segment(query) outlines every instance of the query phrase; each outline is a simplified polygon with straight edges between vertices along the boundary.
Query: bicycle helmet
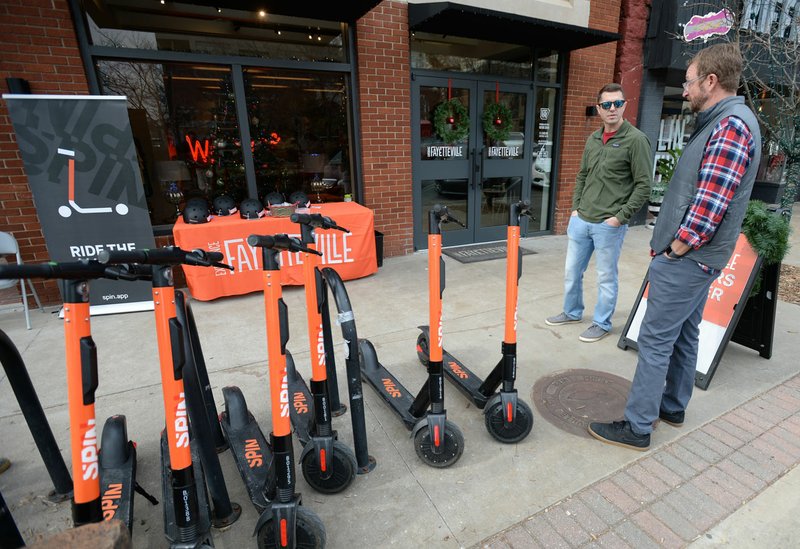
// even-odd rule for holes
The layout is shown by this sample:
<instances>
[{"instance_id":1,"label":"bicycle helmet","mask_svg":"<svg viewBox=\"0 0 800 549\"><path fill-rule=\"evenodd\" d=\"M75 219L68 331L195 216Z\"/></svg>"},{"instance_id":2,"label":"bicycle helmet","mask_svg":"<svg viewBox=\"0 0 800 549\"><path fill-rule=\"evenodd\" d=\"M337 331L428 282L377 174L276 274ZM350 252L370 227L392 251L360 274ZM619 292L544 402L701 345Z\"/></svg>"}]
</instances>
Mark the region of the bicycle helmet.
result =
<instances>
[{"instance_id":1,"label":"bicycle helmet","mask_svg":"<svg viewBox=\"0 0 800 549\"><path fill-rule=\"evenodd\" d=\"M182 213L183 221L188 224L198 224L207 223L210 219L210 213L204 200L202 204L196 202L192 203L190 200L185 207Z\"/></svg>"},{"instance_id":2,"label":"bicycle helmet","mask_svg":"<svg viewBox=\"0 0 800 549\"><path fill-rule=\"evenodd\" d=\"M198 205L207 208L209 207L208 201L202 197L196 196L186 200L185 206Z\"/></svg>"},{"instance_id":3,"label":"bicycle helmet","mask_svg":"<svg viewBox=\"0 0 800 549\"><path fill-rule=\"evenodd\" d=\"M226 216L231 215L237 212L236 203L229 195L220 195L213 200L213 205L212 210L215 215L220 216Z\"/></svg>"},{"instance_id":4,"label":"bicycle helmet","mask_svg":"<svg viewBox=\"0 0 800 549\"><path fill-rule=\"evenodd\" d=\"M264 197L264 202L267 206L283 204L285 201L283 194L279 192L271 192Z\"/></svg>"},{"instance_id":5,"label":"bicycle helmet","mask_svg":"<svg viewBox=\"0 0 800 549\"><path fill-rule=\"evenodd\" d=\"M300 190L293 192L290 197L289 202L296 205L300 207L306 207L310 201L307 194Z\"/></svg>"},{"instance_id":6,"label":"bicycle helmet","mask_svg":"<svg viewBox=\"0 0 800 549\"><path fill-rule=\"evenodd\" d=\"M239 212L240 217L244 219L258 219L267 214L261 202L255 198L247 198L240 203Z\"/></svg>"}]
</instances>

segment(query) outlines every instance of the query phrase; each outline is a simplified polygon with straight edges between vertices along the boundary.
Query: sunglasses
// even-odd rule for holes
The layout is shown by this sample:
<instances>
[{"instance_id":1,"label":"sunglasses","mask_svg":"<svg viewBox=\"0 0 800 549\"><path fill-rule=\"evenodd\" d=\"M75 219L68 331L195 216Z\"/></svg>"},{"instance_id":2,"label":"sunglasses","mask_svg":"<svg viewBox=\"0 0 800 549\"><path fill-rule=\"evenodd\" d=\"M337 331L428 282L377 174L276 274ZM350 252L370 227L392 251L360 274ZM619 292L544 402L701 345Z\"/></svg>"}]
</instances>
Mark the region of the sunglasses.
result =
<instances>
[{"instance_id":1,"label":"sunglasses","mask_svg":"<svg viewBox=\"0 0 800 549\"><path fill-rule=\"evenodd\" d=\"M613 106L618 109L622 108L625 104L627 100L622 99L602 102L598 104L603 110L609 110Z\"/></svg>"}]
</instances>

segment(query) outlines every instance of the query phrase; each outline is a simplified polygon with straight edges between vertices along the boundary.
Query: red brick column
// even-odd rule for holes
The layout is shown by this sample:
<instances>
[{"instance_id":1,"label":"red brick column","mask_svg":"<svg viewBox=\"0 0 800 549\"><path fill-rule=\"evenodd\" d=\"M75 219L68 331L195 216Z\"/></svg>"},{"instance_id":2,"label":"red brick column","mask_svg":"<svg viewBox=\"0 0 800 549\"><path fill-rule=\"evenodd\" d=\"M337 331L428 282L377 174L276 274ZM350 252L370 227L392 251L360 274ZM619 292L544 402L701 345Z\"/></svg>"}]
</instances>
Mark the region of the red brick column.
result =
<instances>
[{"instance_id":1,"label":"red brick column","mask_svg":"<svg viewBox=\"0 0 800 549\"><path fill-rule=\"evenodd\" d=\"M10 77L22 78L28 81L34 94L88 94L88 88L67 3L63 0L3 0L0 5L0 87L6 93L5 78ZM13 233L19 243L24 262L43 262L49 259L41 229L5 102L0 101L0 226L4 231ZM33 281L43 303L54 304L62 301L55 282ZM18 294L0 296L0 303L19 302Z\"/></svg>"},{"instance_id":2,"label":"red brick column","mask_svg":"<svg viewBox=\"0 0 800 549\"><path fill-rule=\"evenodd\" d=\"M618 81L623 87L628 103L626 110L626 119L632 124L637 124L643 72L643 60L644 44L650 13L651 0L622 0L622 5L619 30L621 37L617 53L615 73Z\"/></svg>"},{"instance_id":3,"label":"red brick column","mask_svg":"<svg viewBox=\"0 0 800 549\"><path fill-rule=\"evenodd\" d=\"M410 95L410 60L407 3L391 0L385 0L356 23L356 46L358 58L358 81L360 100L362 162L364 189L363 203L375 211L375 229L384 233L384 256L395 256L413 252L413 245Z\"/></svg>"},{"instance_id":4,"label":"red brick column","mask_svg":"<svg viewBox=\"0 0 800 549\"><path fill-rule=\"evenodd\" d=\"M559 176L553 225L554 233L561 234L565 233L571 210L573 192L583 150L586 140L591 133L600 127L601 122L598 116L586 117L586 107L595 105L597 92L603 84L615 81L615 66L617 43L613 42L571 52L564 100L564 111L559 166ZM589 23L591 28L611 32L619 32L621 0L596 0L591 3Z\"/></svg>"}]
</instances>

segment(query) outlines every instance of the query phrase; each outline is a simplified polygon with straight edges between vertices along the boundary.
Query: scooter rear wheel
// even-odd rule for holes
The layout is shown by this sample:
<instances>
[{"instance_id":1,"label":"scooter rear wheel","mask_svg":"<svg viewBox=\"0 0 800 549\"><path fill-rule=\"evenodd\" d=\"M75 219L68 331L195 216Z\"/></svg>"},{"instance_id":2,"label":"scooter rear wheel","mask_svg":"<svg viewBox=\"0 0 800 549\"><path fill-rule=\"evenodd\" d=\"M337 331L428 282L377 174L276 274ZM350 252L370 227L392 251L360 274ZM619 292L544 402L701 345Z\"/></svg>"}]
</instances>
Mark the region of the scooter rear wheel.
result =
<instances>
[{"instance_id":1,"label":"scooter rear wheel","mask_svg":"<svg viewBox=\"0 0 800 549\"><path fill-rule=\"evenodd\" d=\"M417 355L420 362L427 368L429 361L429 344L427 336L423 333L420 333L417 339L416 345Z\"/></svg>"},{"instance_id":2,"label":"scooter rear wheel","mask_svg":"<svg viewBox=\"0 0 800 549\"><path fill-rule=\"evenodd\" d=\"M418 431L415 436L415 449L417 454L423 462L432 467L441 468L448 467L456 463L463 453L464 449L464 436L458 427L453 423L446 421L445 426L444 448L442 453L436 455L433 451L433 443L429 427L425 426Z\"/></svg>"},{"instance_id":3,"label":"scooter rear wheel","mask_svg":"<svg viewBox=\"0 0 800 549\"><path fill-rule=\"evenodd\" d=\"M306 481L315 491L326 494L338 493L344 490L351 484L357 473L357 463L355 455L348 446L337 440L333 442L333 450L332 463L333 471L329 479L322 479L319 460L316 452L312 451L305 455L301 464L303 475Z\"/></svg>"},{"instance_id":4,"label":"scooter rear wheel","mask_svg":"<svg viewBox=\"0 0 800 549\"><path fill-rule=\"evenodd\" d=\"M302 506L297 507L296 528L296 549L322 549L325 547L326 535L324 526L320 518L311 510ZM262 526L259 530L257 536L257 547L260 549L281 549L276 540L275 529L275 525L273 519L269 518Z\"/></svg>"},{"instance_id":5,"label":"scooter rear wheel","mask_svg":"<svg viewBox=\"0 0 800 549\"><path fill-rule=\"evenodd\" d=\"M504 417L504 412L502 402L498 400L485 410L485 425L489 433L497 440L503 443L515 443L524 439L531 432L534 421L534 417L531 408L523 401L518 399L513 422L506 424Z\"/></svg>"}]
</instances>

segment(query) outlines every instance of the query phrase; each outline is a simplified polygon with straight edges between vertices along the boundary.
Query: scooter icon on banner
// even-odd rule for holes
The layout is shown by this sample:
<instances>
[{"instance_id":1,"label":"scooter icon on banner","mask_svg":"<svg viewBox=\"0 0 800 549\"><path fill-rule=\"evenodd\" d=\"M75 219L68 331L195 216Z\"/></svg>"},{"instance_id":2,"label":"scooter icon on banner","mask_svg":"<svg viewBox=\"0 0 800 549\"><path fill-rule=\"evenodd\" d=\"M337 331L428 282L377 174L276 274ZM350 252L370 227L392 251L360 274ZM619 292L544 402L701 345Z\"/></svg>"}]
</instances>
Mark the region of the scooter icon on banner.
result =
<instances>
[{"instance_id":1,"label":"scooter icon on banner","mask_svg":"<svg viewBox=\"0 0 800 549\"><path fill-rule=\"evenodd\" d=\"M69 205L63 205L58 208L58 214L65 218L72 216L72 210L82 214L109 213L115 211L120 215L126 215L129 210L127 205L123 204L117 204L113 210L111 207L104 207L84 208L79 206L75 201L75 170L74 161L75 151L58 148L57 150L58 154L64 155L69 157L68 164L68 184L68 199Z\"/></svg>"}]
</instances>

